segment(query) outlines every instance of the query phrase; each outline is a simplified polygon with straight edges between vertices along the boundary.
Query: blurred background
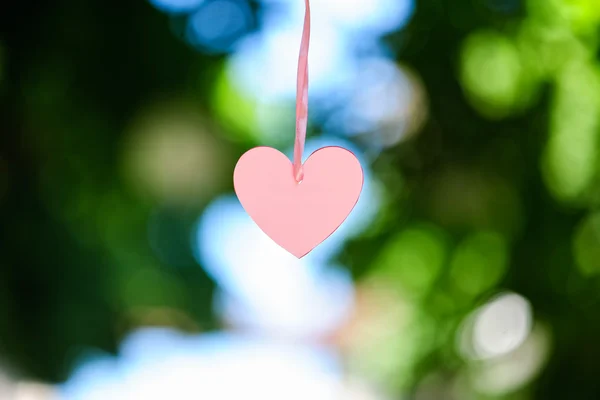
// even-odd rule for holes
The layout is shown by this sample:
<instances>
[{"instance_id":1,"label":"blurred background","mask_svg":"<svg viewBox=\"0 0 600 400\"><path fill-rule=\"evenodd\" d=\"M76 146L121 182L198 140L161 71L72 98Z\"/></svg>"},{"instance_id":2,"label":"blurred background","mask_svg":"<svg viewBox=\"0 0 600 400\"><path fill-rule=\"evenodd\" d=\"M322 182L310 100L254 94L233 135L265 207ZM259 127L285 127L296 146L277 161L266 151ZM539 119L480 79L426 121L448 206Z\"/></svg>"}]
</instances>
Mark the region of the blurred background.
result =
<instances>
[{"instance_id":1,"label":"blurred background","mask_svg":"<svg viewBox=\"0 0 600 400\"><path fill-rule=\"evenodd\" d=\"M302 0L43 0L7 2L0 9L0 400L137 400L170 399L461 400L600 399L600 79L600 3L596 0L313 0L310 63L310 116L306 156L323 145L341 145L357 153L366 172L365 188L357 207L339 230L307 257L297 260L269 240L247 217L233 193L232 172L239 155L255 145L274 146L290 156L294 139L295 77L304 10Z\"/></svg>"}]
</instances>

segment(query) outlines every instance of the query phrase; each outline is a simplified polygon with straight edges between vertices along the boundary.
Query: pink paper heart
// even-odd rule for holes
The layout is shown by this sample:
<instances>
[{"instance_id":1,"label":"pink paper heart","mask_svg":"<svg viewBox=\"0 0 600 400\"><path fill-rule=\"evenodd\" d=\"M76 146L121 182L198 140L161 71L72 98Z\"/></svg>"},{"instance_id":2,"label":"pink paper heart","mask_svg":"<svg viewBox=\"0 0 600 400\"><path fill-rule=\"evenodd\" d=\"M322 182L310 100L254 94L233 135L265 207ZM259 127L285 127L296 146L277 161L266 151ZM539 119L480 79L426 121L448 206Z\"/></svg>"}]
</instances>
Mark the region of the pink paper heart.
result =
<instances>
[{"instance_id":1,"label":"pink paper heart","mask_svg":"<svg viewBox=\"0 0 600 400\"><path fill-rule=\"evenodd\" d=\"M287 157L277 150L269 147L255 147L241 156L234 170L234 185L235 191L243 207L258 226L274 241L289 252L299 258L303 257L331 235L344 221L357 203L363 186L363 171L357 158L353 153L340 147L325 147L314 152L303 165L304 177L300 183L296 182L293 173L293 165Z\"/></svg>"}]
</instances>

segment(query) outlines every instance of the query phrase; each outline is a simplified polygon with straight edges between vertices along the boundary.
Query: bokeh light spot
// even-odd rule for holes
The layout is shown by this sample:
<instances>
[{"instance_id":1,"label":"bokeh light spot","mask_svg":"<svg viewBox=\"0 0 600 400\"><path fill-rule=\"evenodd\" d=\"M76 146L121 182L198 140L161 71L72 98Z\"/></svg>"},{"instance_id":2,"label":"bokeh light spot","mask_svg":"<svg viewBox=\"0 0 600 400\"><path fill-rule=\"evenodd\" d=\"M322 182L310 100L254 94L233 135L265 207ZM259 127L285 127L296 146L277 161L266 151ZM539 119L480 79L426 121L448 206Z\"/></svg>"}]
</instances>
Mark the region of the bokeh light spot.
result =
<instances>
[{"instance_id":1,"label":"bokeh light spot","mask_svg":"<svg viewBox=\"0 0 600 400\"><path fill-rule=\"evenodd\" d=\"M549 188L558 199L564 201L573 201L580 200L596 174L598 154L598 129L600 129L600 75L596 67L585 62L576 61L565 67L557 77L553 105L550 133L543 160L543 169L545 181Z\"/></svg>"},{"instance_id":2,"label":"bokeh light spot","mask_svg":"<svg viewBox=\"0 0 600 400\"><path fill-rule=\"evenodd\" d=\"M383 274L396 284L405 289L410 295L419 296L426 294L437 278L445 261L446 255L446 247L444 235L438 229L428 226L420 226L407 229L400 233L386 244L376 264L379 270L378 274Z\"/></svg>"},{"instance_id":3,"label":"bokeh light spot","mask_svg":"<svg viewBox=\"0 0 600 400\"><path fill-rule=\"evenodd\" d=\"M474 329L474 343L476 350L480 356L487 358L505 354L517 348L528 337L531 327L531 309L528 301L521 296L514 294L506 294L495 299L487 305L481 310L476 318Z\"/></svg>"},{"instance_id":4,"label":"bokeh light spot","mask_svg":"<svg viewBox=\"0 0 600 400\"><path fill-rule=\"evenodd\" d=\"M473 106L484 115L491 118L502 118L520 109L532 95L522 63L518 50L514 43L506 37L492 32L477 32L467 38L462 48L461 61L461 79L467 95Z\"/></svg>"},{"instance_id":5,"label":"bokeh light spot","mask_svg":"<svg viewBox=\"0 0 600 400\"><path fill-rule=\"evenodd\" d=\"M514 293L503 293L493 298L477 310L465 321L459 334L461 351L467 359L484 360L492 359L507 355L519 347L529 336L532 326L532 312L530 304L524 297Z\"/></svg>"},{"instance_id":6,"label":"bokeh light spot","mask_svg":"<svg viewBox=\"0 0 600 400\"><path fill-rule=\"evenodd\" d=\"M235 44L250 28L252 15L249 6L245 0L210 0L201 5L195 13L190 16L188 23L188 29L187 38L190 43L200 49L210 52L229 52Z\"/></svg>"},{"instance_id":7,"label":"bokeh light spot","mask_svg":"<svg viewBox=\"0 0 600 400\"><path fill-rule=\"evenodd\" d=\"M332 20L349 29L360 31L367 31L373 34L384 34L401 28L408 22L414 11L414 0L373 0L369 1L355 0L326 0L320 5L318 1L315 12L323 11L328 13Z\"/></svg>"},{"instance_id":8,"label":"bokeh light spot","mask_svg":"<svg viewBox=\"0 0 600 400\"><path fill-rule=\"evenodd\" d=\"M470 296L474 296L493 287L503 275L508 266L508 253L507 245L501 235L489 232L480 232L472 235L466 238L456 249L451 262L451 266L450 275L453 283L461 292Z\"/></svg>"},{"instance_id":9,"label":"bokeh light spot","mask_svg":"<svg viewBox=\"0 0 600 400\"><path fill-rule=\"evenodd\" d=\"M249 36L242 40L229 61L228 70L233 83L244 93L266 102L285 101L293 102L295 98L299 40L302 30L302 18L287 20L281 16L273 22L266 22L261 32ZM349 38L329 24L312 22L311 27L311 36L319 40L311 40L309 64L310 88L310 98L328 97L346 83L355 66L355 61L351 54L348 42Z\"/></svg>"},{"instance_id":10,"label":"bokeh light spot","mask_svg":"<svg viewBox=\"0 0 600 400\"><path fill-rule=\"evenodd\" d=\"M334 111L326 124L330 129L352 135L361 135L357 138L372 147L386 148L394 145L410 137L419 130L426 118L428 108L425 90L422 83L414 73L405 67L396 65L392 60L384 57L374 57L357 62L356 76L349 84L349 92L338 111Z\"/></svg>"},{"instance_id":11,"label":"bokeh light spot","mask_svg":"<svg viewBox=\"0 0 600 400\"><path fill-rule=\"evenodd\" d=\"M225 158L219 143L204 119L186 105L172 104L165 106L154 106L144 110L138 118L134 120L125 140L123 151L124 172L131 186L139 192L166 203L187 204L197 203L216 191L222 182L223 162Z\"/></svg>"}]
</instances>

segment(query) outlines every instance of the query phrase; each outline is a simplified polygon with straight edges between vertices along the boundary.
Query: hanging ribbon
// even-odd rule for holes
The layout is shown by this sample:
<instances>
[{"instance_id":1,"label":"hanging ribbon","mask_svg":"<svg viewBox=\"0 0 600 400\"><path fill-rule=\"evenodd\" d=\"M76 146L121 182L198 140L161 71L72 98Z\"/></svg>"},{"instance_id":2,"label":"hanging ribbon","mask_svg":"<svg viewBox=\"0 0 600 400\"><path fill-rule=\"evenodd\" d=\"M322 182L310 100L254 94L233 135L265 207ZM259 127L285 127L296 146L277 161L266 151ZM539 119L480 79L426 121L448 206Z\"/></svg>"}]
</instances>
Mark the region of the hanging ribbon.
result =
<instances>
[{"instance_id":1,"label":"hanging ribbon","mask_svg":"<svg viewBox=\"0 0 600 400\"><path fill-rule=\"evenodd\" d=\"M308 55L310 36L310 7L309 0L305 0L305 7L306 9L300 49L297 76L296 109L296 134L294 148L293 173L297 182L301 182L304 176L302 166L302 157L304 149L306 135L308 116Z\"/></svg>"}]
</instances>

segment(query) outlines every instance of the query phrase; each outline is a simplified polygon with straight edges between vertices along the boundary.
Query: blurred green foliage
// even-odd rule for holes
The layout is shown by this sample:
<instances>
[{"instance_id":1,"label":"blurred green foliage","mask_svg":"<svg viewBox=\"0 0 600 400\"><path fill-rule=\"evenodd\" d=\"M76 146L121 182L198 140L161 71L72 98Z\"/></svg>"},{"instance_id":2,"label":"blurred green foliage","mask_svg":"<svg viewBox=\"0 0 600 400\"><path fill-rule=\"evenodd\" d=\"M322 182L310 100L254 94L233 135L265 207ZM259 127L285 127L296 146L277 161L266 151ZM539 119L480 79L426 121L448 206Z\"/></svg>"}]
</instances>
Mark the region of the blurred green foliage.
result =
<instances>
[{"instance_id":1,"label":"blurred green foliage","mask_svg":"<svg viewBox=\"0 0 600 400\"><path fill-rule=\"evenodd\" d=\"M485 0L419 0L410 25L385 39L400 54L399 59L419 74L429 98L429 120L415 138L383 152L372 167L386 189L385 204L373 229L350 243L339 259L352 270L357 281L382 280L401 294L411 312L407 320L388 320L404 335L389 334L370 350L364 368L400 387L415 388L422 378L438 379L461 370L462 364L455 352L455 331L467 314L501 288L517 291L530 301L536 317L549 327L553 340L548 364L525 392L537 399L599 399L600 321L600 225L598 218L600 147L599 4L594 0L555 0L505 1L516 5L509 13L496 10ZM169 31L164 17L141 0L120 2L59 0L9 3L0 14L0 354L27 374L54 381L66 379L78 348L97 347L113 352L124 332L139 323L144 309L160 307L174 311L175 325L182 329L209 329L217 325L211 310L213 284L188 252L186 239L199 212L215 193L232 189L225 174L205 196L192 191L199 201L169 203L155 211L162 190L138 193L129 182L131 171L122 165L122 142L139 110L155 100L184 98L202 117L219 127L212 136L225 154L223 171L232 170L236 156L249 144L261 141L255 128L256 106L233 91L223 77L223 57L205 56L186 47ZM148 235L148 219L160 227L156 236ZM239 124L241 113L248 124Z\"/></svg>"}]
</instances>

